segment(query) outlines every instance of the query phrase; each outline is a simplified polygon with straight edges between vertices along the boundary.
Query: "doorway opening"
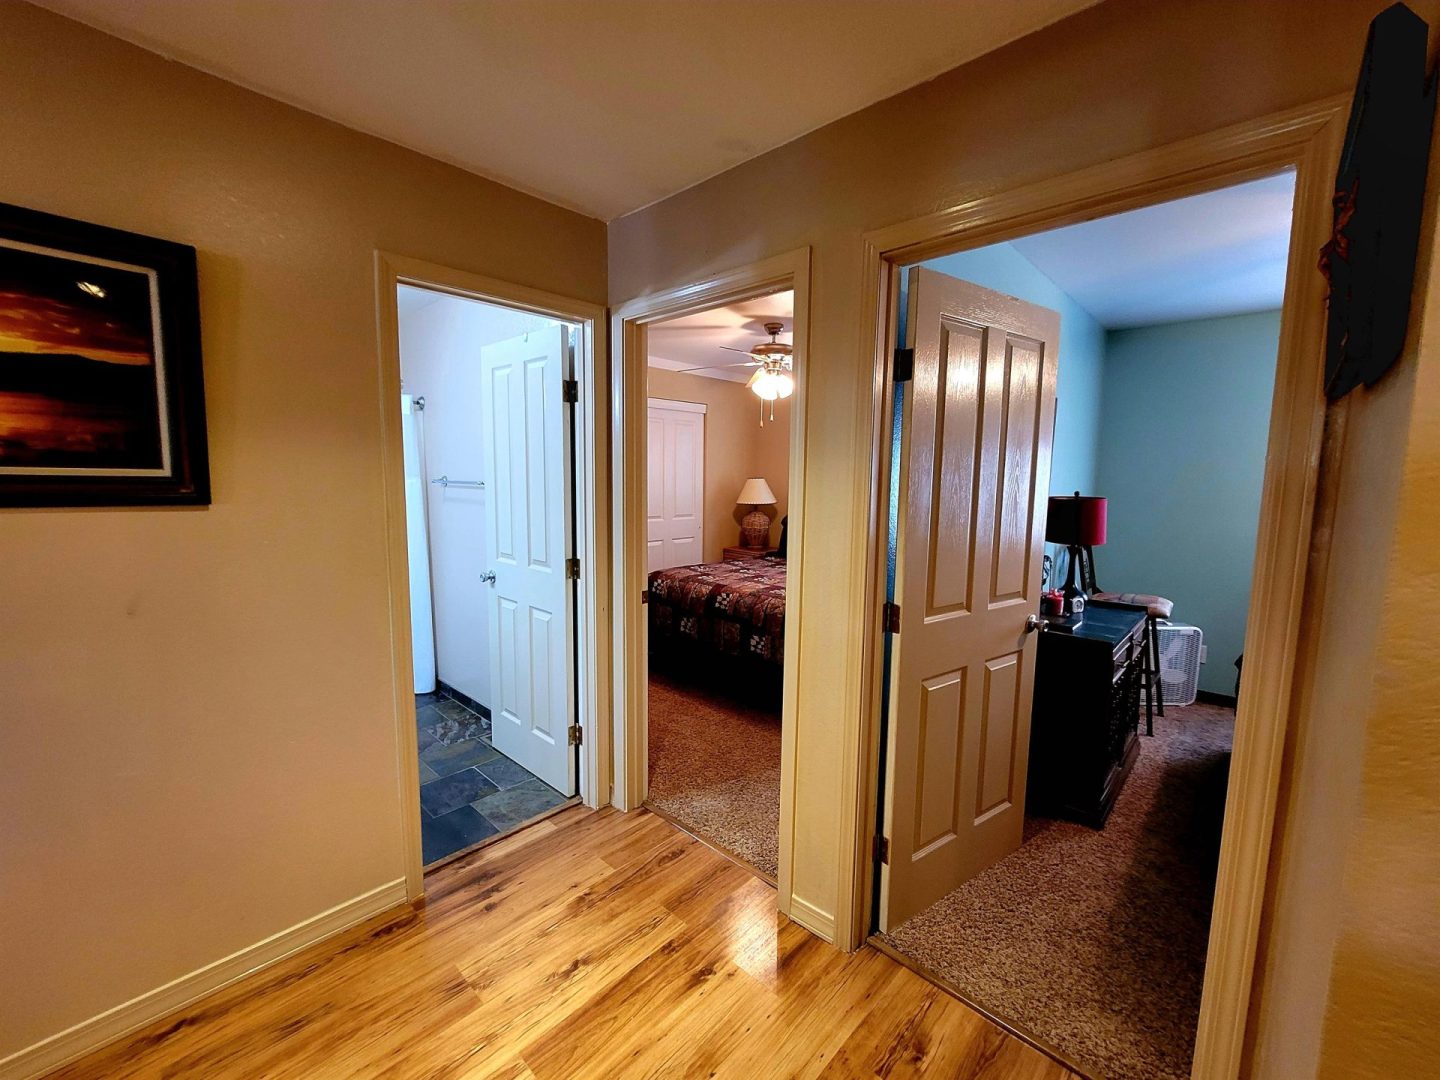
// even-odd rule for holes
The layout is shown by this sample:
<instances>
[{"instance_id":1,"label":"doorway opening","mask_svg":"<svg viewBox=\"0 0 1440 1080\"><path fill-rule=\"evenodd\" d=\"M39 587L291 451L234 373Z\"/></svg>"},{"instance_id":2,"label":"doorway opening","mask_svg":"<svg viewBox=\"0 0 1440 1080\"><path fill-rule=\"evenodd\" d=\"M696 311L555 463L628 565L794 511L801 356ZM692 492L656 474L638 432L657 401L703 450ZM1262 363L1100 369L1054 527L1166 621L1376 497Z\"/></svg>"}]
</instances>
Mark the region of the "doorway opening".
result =
<instances>
[{"instance_id":1,"label":"doorway opening","mask_svg":"<svg viewBox=\"0 0 1440 1080\"><path fill-rule=\"evenodd\" d=\"M786 501L782 663L770 666L781 669L780 750L776 893L778 911L816 933L834 936L834 915L793 894L792 838L796 763L795 721L798 705L797 653L803 604L807 354L809 307L809 250L798 249L621 304L613 314L611 328L617 347L611 368L614 615L614 740L613 803L624 811L646 804L651 779L649 564L651 557L649 419L652 373L657 384L673 373L650 366L652 329L663 323L735 305L757 303L776 294L790 294L792 318L774 336L776 345L790 345L788 376L794 380L788 399L789 453L784 482ZM746 548L740 529L744 515L769 503L737 506L741 489L717 493L718 509L705 517L708 524L729 521L734 537L723 537L726 546ZM723 392L729 385L751 398L752 438L760 437L761 405L769 428L769 405L745 385L684 372L676 376ZM715 351L734 362L748 365L771 339L758 312L760 334L746 332L733 347L746 352ZM770 544L780 546L771 506ZM775 480L745 475L742 480L764 479L778 502ZM776 400L776 421L786 411ZM718 362L707 352L704 367ZM722 843L712 845L734 856Z\"/></svg>"},{"instance_id":2,"label":"doorway opening","mask_svg":"<svg viewBox=\"0 0 1440 1080\"><path fill-rule=\"evenodd\" d=\"M578 798L580 732L577 707L576 438L573 410L578 322L412 284L396 284L405 496L404 507L414 701L412 734L416 751L422 862L428 870L569 805Z\"/></svg>"},{"instance_id":3,"label":"doorway opening","mask_svg":"<svg viewBox=\"0 0 1440 1080\"><path fill-rule=\"evenodd\" d=\"M878 830L889 849L875 867L874 941L1067 1063L1106 1077L1189 1077L1200 1013L1271 428L1297 178L1289 171L912 264L901 279L893 418L886 603L895 614L886 643Z\"/></svg>"},{"instance_id":4,"label":"doorway opening","mask_svg":"<svg viewBox=\"0 0 1440 1080\"><path fill-rule=\"evenodd\" d=\"M788 290L652 323L647 334L646 514L648 669L648 791L646 805L774 883L778 880L792 402L794 293Z\"/></svg>"}]
</instances>

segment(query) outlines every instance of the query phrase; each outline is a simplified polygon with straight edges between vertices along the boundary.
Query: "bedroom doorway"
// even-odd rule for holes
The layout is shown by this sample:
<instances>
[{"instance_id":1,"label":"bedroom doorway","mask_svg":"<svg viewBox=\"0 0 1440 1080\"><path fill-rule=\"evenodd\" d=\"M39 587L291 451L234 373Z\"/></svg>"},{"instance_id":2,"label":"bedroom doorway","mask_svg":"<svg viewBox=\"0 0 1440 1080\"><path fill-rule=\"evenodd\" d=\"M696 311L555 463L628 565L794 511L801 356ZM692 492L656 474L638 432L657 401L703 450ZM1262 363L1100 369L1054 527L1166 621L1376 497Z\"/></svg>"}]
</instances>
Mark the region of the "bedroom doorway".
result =
<instances>
[{"instance_id":1,"label":"bedroom doorway","mask_svg":"<svg viewBox=\"0 0 1440 1080\"><path fill-rule=\"evenodd\" d=\"M878 872L875 943L1093 1075L1176 1077L1190 1075L1232 747L1250 719L1235 709L1259 522L1295 193L1294 170L1284 172L921 262L905 269L904 347L914 357L897 385L890 545L897 571L889 596L902 612L890 649L881 831L890 844Z\"/></svg>"},{"instance_id":2,"label":"bedroom doorway","mask_svg":"<svg viewBox=\"0 0 1440 1080\"><path fill-rule=\"evenodd\" d=\"M615 803L623 810L649 806L776 885L779 911L821 934L831 932L823 918L791 893L790 840L795 765L794 730L798 691L794 659L801 617L809 272L809 249L801 249L620 305L611 322L618 349L612 366L615 614ZM742 643L736 619L697 625L685 602L705 617L702 597L729 589L704 577L745 579L749 617ZM688 587L651 585L652 566L657 574L701 566ZM651 680L651 629L655 629L656 678Z\"/></svg>"},{"instance_id":3,"label":"bedroom doorway","mask_svg":"<svg viewBox=\"0 0 1440 1080\"><path fill-rule=\"evenodd\" d=\"M955 274L960 268L932 264L1007 242L1018 248L1044 230L1080 229L1103 219L1263 181L1294 186L1285 203L1285 279L1270 354L1273 396L1261 397L1265 430L1257 528L1247 523L1254 567L1244 627L1244 680L1238 685L1239 715L1224 795L1219 837L1206 836L1212 860L1210 886L1186 892L1185 902L1211 904L1199 917L1208 934L1202 969L1186 973L1197 985L1182 991L1199 1005L1192 1023L1194 1058L1181 1066L1184 1075L1238 1075L1257 952L1255 932L1266 896L1270 825L1278 794L1276 783L1292 695L1296 636L1302 624L1305 573L1312 554L1316 488L1325 415L1321 386L1325 285L1312 257L1330 235L1329 183L1345 126L1339 104L1328 102L976 201L964 207L888 227L867 235L867 278L877 287L867 316L876 332L872 493L877 523L869 551L868 585L876 630L867 655L873 704L865 722L870 745L864 813L854 852L867 866L854 878L859 931L894 930L880 904L879 878L892 849L885 829L898 819L885 812L888 734L881 725L881 701L892 696L883 676L890 649L884 612L894 580L885 559L894 528L883 528L891 498L890 447L906 358L895 342L907 333L902 285L906 267L922 264ZM1067 1017L1092 1034L1124 1013L1138 1027L1156 1027L1156 999L1178 996L1174 926L1148 930L1144 923L1156 912L1133 888L1138 868L1121 857L1114 866L1128 902L1110 906L1113 929L1138 930L1167 973L1152 995L1117 996L1104 1003L1104 1026L1087 1017ZM1087 549L1107 542L1105 507L1067 492L1073 516L1059 515L1054 538L1047 506L1046 537L1085 551L1077 583L1092 598L1096 588ZM1114 714L1122 718L1111 747L1129 752L1133 660L1142 658L1149 604L1132 610L1131 651L1111 651ZM1144 417L1104 394L1105 414L1149 421L1137 452L1151 465L1166 439L1181 430L1173 417L1197 411L1209 402L1172 392L1166 406ZM1236 241L1230 217L1211 214L1192 234L1190 250L1201 255L1219 240ZM1140 376L1152 371L1159 351L1148 327L1120 341ZM1030 918L1021 927L1033 942L1037 925L1061 940L1090 941L1084 934ZM1082 692L1073 678L1048 679L1048 688L1069 707ZM1075 776L1107 760L1070 754L1065 770ZM1213 538L1237 513L1228 505L1199 535ZM1119 561L1105 548L1100 573L1110 588L1131 588L1108 576ZM1103 788L1095 820L1119 822L1123 806L1107 805ZM1023 898L1012 881L1000 891L1007 910ZM1201 352L1208 363L1236 352L1212 344ZM1141 730L1156 759L1163 727L1157 717L1154 737ZM1128 956L1129 950L1093 946L1091 955ZM1059 415L1067 408L1062 345ZM1066 853L1053 864L1062 873L1077 861ZM1015 965L1001 964L1000 977L1015 979ZM949 925L988 925L984 916ZM1093 243L1078 262L1097 260ZM956 938L932 939L948 951ZM1149 228L1135 238L1149 249ZM1111 1064L1105 1075L1131 1075ZM992 893L981 909L996 912ZM1137 1075L1171 1075L1154 1067ZM1189 480L1196 495L1205 484Z\"/></svg>"},{"instance_id":4,"label":"bedroom doorway","mask_svg":"<svg viewBox=\"0 0 1440 1080\"><path fill-rule=\"evenodd\" d=\"M794 291L787 290L657 322L649 327L647 339L646 509L648 676L647 806L775 884L778 874L788 499L793 391Z\"/></svg>"}]
</instances>

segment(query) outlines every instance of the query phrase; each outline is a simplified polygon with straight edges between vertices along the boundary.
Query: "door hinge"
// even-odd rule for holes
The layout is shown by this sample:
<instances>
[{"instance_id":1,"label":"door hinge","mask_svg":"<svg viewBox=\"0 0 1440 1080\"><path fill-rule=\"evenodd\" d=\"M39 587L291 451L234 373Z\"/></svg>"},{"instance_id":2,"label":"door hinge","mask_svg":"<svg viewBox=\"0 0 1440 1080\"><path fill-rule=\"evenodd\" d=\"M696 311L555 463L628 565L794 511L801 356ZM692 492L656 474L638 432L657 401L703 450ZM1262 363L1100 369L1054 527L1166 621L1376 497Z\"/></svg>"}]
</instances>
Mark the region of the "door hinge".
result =
<instances>
[{"instance_id":1,"label":"door hinge","mask_svg":"<svg viewBox=\"0 0 1440 1080\"><path fill-rule=\"evenodd\" d=\"M901 610L900 605L886 601L882 609L882 621L885 632L896 634L900 633L901 623Z\"/></svg>"},{"instance_id":2,"label":"door hinge","mask_svg":"<svg viewBox=\"0 0 1440 1080\"><path fill-rule=\"evenodd\" d=\"M571 724L568 729L568 744L574 746L581 745L583 741L583 733L580 724Z\"/></svg>"},{"instance_id":3,"label":"door hinge","mask_svg":"<svg viewBox=\"0 0 1440 1080\"><path fill-rule=\"evenodd\" d=\"M898 382L907 382L913 380L915 352L914 348L895 348L893 370L893 381Z\"/></svg>"},{"instance_id":4,"label":"door hinge","mask_svg":"<svg viewBox=\"0 0 1440 1080\"><path fill-rule=\"evenodd\" d=\"M640 600L641 604L648 604L650 599L650 591L647 589L642 591Z\"/></svg>"},{"instance_id":5,"label":"door hinge","mask_svg":"<svg viewBox=\"0 0 1440 1080\"><path fill-rule=\"evenodd\" d=\"M579 385L577 380L573 379L567 379L563 381L563 401L568 404L578 403L579 399Z\"/></svg>"},{"instance_id":6,"label":"door hinge","mask_svg":"<svg viewBox=\"0 0 1440 1080\"><path fill-rule=\"evenodd\" d=\"M565 575L567 580L578 580L580 576L580 560L577 558L567 558L565 562Z\"/></svg>"},{"instance_id":7,"label":"door hinge","mask_svg":"<svg viewBox=\"0 0 1440 1080\"><path fill-rule=\"evenodd\" d=\"M890 843L888 839L882 835L875 834L873 844L873 854L875 861L885 865L889 865L890 851Z\"/></svg>"}]
</instances>

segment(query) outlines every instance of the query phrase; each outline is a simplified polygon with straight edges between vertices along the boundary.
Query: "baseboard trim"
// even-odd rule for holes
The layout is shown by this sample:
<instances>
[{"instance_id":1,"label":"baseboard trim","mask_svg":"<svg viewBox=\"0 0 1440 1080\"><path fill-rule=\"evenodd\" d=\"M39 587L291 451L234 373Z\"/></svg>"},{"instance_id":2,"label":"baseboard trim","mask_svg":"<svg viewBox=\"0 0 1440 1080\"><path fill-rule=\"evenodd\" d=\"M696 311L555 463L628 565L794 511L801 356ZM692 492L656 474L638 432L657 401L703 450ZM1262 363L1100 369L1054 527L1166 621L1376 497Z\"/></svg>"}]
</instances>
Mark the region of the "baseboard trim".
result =
<instances>
[{"instance_id":1,"label":"baseboard trim","mask_svg":"<svg viewBox=\"0 0 1440 1080\"><path fill-rule=\"evenodd\" d=\"M1197 690L1196 702L1201 703L1221 706L1233 709L1237 708L1237 700L1235 696L1204 690Z\"/></svg>"},{"instance_id":2,"label":"baseboard trim","mask_svg":"<svg viewBox=\"0 0 1440 1080\"><path fill-rule=\"evenodd\" d=\"M480 715L488 721L493 718L489 707L450 685L442 680L437 679L437 688L442 697L454 700Z\"/></svg>"},{"instance_id":3,"label":"baseboard trim","mask_svg":"<svg viewBox=\"0 0 1440 1080\"><path fill-rule=\"evenodd\" d=\"M791 895L788 918L833 945L837 939L835 916L823 911L801 898Z\"/></svg>"},{"instance_id":4,"label":"baseboard trim","mask_svg":"<svg viewBox=\"0 0 1440 1080\"><path fill-rule=\"evenodd\" d=\"M393 908L407 903L406 881L401 878L378 887L241 950L99 1014L68 1029L0 1059L0 1080L32 1080L121 1038L226 987L243 978Z\"/></svg>"}]
</instances>

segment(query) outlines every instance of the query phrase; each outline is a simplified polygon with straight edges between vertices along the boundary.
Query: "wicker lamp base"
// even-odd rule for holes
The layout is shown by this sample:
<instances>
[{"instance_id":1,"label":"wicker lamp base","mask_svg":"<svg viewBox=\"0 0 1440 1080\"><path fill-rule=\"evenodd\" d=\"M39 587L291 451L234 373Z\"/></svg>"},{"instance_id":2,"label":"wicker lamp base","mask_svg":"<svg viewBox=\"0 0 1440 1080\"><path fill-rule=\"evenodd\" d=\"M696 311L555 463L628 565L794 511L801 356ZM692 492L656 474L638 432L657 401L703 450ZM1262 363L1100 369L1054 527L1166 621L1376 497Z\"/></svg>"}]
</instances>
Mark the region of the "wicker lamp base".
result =
<instances>
[{"instance_id":1,"label":"wicker lamp base","mask_svg":"<svg viewBox=\"0 0 1440 1080\"><path fill-rule=\"evenodd\" d=\"M744 516L741 522L741 546L751 549L764 549L769 547L770 525L770 518L763 512L757 509Z\"/></svg>"}]
</instances>

